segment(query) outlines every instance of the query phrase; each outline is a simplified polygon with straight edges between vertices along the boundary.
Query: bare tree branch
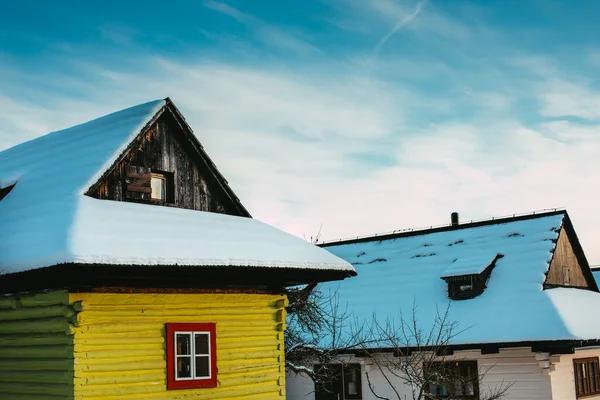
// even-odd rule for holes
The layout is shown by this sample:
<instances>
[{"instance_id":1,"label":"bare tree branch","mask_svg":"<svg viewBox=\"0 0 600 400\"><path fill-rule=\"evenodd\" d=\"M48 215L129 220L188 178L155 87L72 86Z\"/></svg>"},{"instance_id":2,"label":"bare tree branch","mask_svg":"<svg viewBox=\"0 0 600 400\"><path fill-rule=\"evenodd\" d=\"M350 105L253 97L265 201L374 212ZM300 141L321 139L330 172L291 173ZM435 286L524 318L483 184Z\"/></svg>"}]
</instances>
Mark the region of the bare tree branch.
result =
<instances>
[{"instance_id":1,"label":"bare tree branch","mask_svg":"<svg viewBox=\"0 0 600 400\"><path fill-rule=\"evenodd\" d=\"M503 382L495 387L488 387L483 391L479 391L479 383L492 367L477 369L466 374L461 368L461 359L446 360L445 355L450 353L448 345L456 336L464 331L457 331L458 322L449 320L450 303L443 312L438 307L431 325L428 329L419 323L417 305L413 303L409 319L405 319L401 312L398 326L389 319L382 325L374 315L370 335L375 335L386 347L386 351L391 351L396 356L391 358L387 355L369 348L364 348L365 352L376 367L387 384L387 388L392 390L399 400L403 399L402 395L390 378L392 374L400 383L410 388L412 400L426 399L431 400L445 399L450 400L461 399L468 394L478 395L478 400L498 400L504 397L512 385ZM378 399L383 397L370 382L369 389ZM361 343L372 343L371 339Z\"/></svg>"}]
</instances>

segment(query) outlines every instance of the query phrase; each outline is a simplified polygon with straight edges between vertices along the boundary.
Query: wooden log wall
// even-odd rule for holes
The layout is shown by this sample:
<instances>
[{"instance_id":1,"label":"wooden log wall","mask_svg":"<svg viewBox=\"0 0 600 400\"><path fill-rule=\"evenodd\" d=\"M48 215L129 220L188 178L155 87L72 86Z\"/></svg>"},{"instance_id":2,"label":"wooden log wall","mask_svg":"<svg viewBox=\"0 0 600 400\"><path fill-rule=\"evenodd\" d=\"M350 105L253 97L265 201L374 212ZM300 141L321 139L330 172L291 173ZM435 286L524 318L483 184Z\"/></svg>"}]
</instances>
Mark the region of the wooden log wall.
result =
<instances>
[{"instance_id":1,"label":"wooden log wall","mask_svg":"<svg viewBox=\"0 0 600 400\"><path fill-rule=\"evenodd\" d=\"M195 151L174 119L170 114L164 114L142 135L135 140L133 147L125 156L123 160L87 194L95 198L122 201L133 201L153 203L181 208L238 215L239 213L226 197L215 178L203 163L200 157ZM170 201L164 203L157 201L151 201L149 193L127 192L127 169L133 166L142 171L166 172L172 180L169 188L172 192Z\"/></svg>"},{"instance_id":2,"label":"wooden log wall","mask_svg":"<svg viewBox=\"0 0 600 400\"><path fill-rule=\"evenodd\" d=\"M150 399L171 400L189 398L200 399L285 399L284 347L283 332L285 325L285 306L287 301L284 295L246 294L118 294L86 293L70 295L70 302L81 304L82 311L77 315L78 325L75 331L75 399ZM164 327L166 322L216 322L218 382L217 388L177 390L166 390L166 352Z\"/></svg>"},{"instance_id":3,"label":"wooden log wall","mask_svg":"<svg viewBox=\"0 0 600 400\"><path fill-rule=\"evenodd\" d=\"M15 400L56 400L73 398L73 376L74 372L72 323L76 319L77 305L69 305L69 297L67 291L59 291L36 294L0 296L0 398Z\"/></svg>"}]
</instances>

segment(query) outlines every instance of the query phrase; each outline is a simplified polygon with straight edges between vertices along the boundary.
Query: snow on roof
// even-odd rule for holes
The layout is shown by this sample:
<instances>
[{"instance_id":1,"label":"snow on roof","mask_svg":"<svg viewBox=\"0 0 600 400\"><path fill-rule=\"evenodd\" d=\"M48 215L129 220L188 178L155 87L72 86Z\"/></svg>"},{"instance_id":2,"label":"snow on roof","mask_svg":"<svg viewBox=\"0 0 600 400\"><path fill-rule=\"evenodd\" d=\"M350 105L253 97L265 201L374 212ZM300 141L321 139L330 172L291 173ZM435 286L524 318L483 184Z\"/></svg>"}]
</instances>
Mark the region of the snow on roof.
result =
<instances>
[{"instance_id":1,"label":"snow on roof","mask_svg":"<svg viewBox=\"0 0 600 400\"><path fill-rule=\"evenodd\" d=\"M594 278L597 283L600 283L600 269L595 269L591 271Z\"/></svg>"},{"instance_id":2,"label":"snow on roof","mask_svg":"<svg viewBox=\"0 0 600 400\"><path fill-rule=\"evenodd\" d=\"M441 274L441 278L446 278L467 275L473 275L482 273L487 267L491 265L498 255L499 254L478 254L477 256L466 258L455 259Z\"/></svg>"},{"instance_id":3,"label":"snow on roof","mask_svg":"<svg viewBox=\"0 0 600 400\"><path fill-rule=\"evenodd\" d=\"M459 324L452 344L492 343L572 339L600 339L600 321L591 317L600 307L600 293L574 288L560 288L543 290L543 284L558 234L564 222L565 213L553 213L532 218L465 228L440 230L429 233L425 232L382 240L376 237L369 240L327 245L326 249L353 264L358 274L356 278L338 283L334 282L323 284L322 291L338 294L341 308L347 307L358 321L371 322L374 314L380 324L389 319L398 326L401 314L410 317L413 305L417 307L418 324L428 330L434 322L437 310L444 312L449 305L449 320ZM452 265L469 273L485 268L498 253L505 256L498 259L483 293L473 299L454 301L448 299L448 284L440 278L449 271L454 272Z\"/></svg>"},{"instance_id":4,"label":"snow on roof","mask_svg":"<svg viewBox=\"0 0 600 400\"><path fill-rule=\"evenodd\" d=\"M96 199L83 195L118 158L130 143L166 104L164 99L129 108L65 130L55 132L0 152L0 189L17 183L10 193L0 201L0 272L13 273L63 263L91 263L95 264L229 266L296 268L354 271L351 265L320 248L254 219L183 209Z\"/></svg>"}]
</instances>

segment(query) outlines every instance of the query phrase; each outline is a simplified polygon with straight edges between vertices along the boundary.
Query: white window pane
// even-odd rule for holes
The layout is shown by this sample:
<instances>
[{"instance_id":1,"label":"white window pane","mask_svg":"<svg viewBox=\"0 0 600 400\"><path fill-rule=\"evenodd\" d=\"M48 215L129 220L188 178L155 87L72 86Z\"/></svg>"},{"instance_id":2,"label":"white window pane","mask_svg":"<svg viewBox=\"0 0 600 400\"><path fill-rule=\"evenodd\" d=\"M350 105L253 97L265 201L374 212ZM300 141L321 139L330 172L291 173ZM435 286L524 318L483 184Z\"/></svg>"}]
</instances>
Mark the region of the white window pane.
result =
<instances>
[{"instance_id":1,"label":"white window pane","mask_svg":"<svg viewBox=\"0 0 600 400\"><path fill-rule=\"evenodd\" d=\"M151 186L152 192L151 196L153 199L164 200L165 200L165 179L161 177L152 177L151 180Z\"/></svg>"}]
</instances>

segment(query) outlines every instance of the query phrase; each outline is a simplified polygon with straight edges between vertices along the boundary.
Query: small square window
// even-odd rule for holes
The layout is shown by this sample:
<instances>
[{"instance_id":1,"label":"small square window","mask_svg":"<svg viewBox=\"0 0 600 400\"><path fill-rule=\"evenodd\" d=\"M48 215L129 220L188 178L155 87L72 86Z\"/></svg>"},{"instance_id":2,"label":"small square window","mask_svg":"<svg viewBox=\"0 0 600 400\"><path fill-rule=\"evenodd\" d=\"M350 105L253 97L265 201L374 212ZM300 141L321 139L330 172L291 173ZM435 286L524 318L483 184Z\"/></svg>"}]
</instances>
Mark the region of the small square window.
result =
<instances>
[{"instance_id":1,"label":"small square window","mask_svg":"<svg viewBox=\"0 0 600 400\"><path fill-rule=\"evenodd\" d=\"M209 388L217 386L216 349L216 323L167 323L166 328L167 356L167 389Z\"/></svg>"},{"instance_id":2,"label":"small square window","mask_svg":"<svg viewBox=\"0 0 600 400\"><path fill-rule=\"evenodd\" d=\"M151 177L151 190L152 188L151 197L153 200L157 200L166 201L167 197L167 180L165 175L156 173L153 173Z\"/></svg>"}]
</instances>

